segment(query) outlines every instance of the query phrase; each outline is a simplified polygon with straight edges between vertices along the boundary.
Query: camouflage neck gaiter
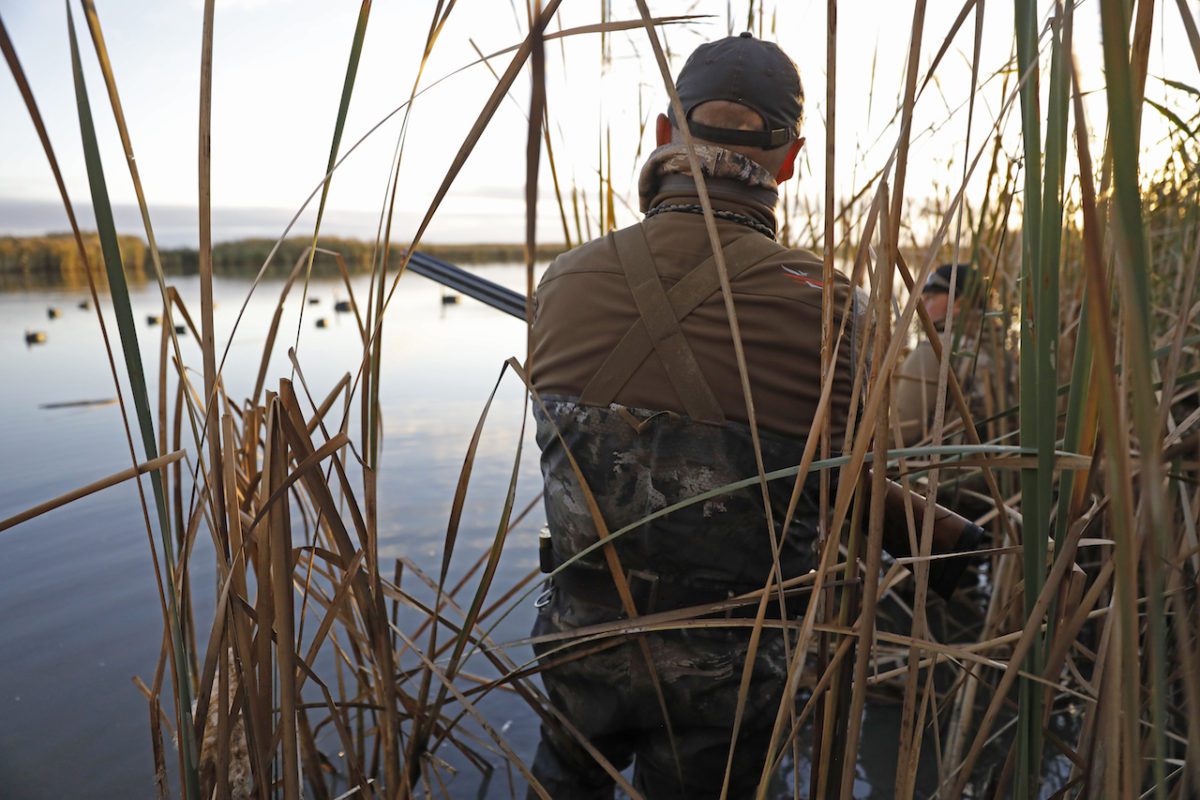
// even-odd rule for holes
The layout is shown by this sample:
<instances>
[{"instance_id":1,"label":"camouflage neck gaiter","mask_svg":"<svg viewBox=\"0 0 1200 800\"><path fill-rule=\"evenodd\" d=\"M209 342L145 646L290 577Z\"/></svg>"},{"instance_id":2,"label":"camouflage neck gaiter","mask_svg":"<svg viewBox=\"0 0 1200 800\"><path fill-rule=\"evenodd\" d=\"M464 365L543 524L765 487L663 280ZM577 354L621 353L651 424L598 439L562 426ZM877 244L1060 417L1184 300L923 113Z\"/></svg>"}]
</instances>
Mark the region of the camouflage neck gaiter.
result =
<instances>
[{"instance_id":1,"label":"camouflage neck gaiter","mask_svg":"<svg viewBox=\"0 0 1200 800\"><path fill-rule=\"evenodd\" d=\"M696 143L694 148L703 176L707 179L725 179L732 180L752 188L761 188L777 191L778 185L773 176L764 168L746 156L715 145ZM660 182L665 176L673 174L692 175L687 146L682 143L671 143L658 148L651 153L640 174L638 182L640 209L643 213L649 210L651 202L657 193Z\"/></svg>"}]
</instances>

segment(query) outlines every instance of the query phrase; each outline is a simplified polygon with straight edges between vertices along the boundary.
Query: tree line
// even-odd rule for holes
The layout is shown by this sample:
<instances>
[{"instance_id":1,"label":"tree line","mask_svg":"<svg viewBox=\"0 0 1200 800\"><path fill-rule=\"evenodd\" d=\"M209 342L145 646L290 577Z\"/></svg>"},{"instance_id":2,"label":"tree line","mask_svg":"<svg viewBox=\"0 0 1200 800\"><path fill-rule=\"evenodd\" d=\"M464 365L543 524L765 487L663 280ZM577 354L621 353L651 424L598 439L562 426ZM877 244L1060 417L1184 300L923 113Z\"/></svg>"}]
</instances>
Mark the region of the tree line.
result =
<instances>
[{"instance_id":1,"label":"tree line","mask_svg":"<svg viewBox=\"0 0 1200 800\"><path fill-rule=\"evenodd\" d=\"M64 233L25 237L0 236L0 274L11 279L43 282L56 280L69 286L86 284L86 268L72 235ZM277 240L264 238L250 238L214 244L212 259L215 273L231 275L258 273ZM474 243L470 244L422 245L421 251L456 264L514 263L524 261L524 245L515 243ZM322 237L317 244L320 249L339 253L351 274L371 271L376 249L375 242L335 237ZM120 236L119 242L123 263L131 281L146 280L149 255L146 243L138 236ZM287 274L312 241L307 237L292 237L283 241L270 264L267 275ZM165 273L179 275L196 274L199 268L199 251L193 248L159 249ZM83 236L88 263L99 281L104 281L104 268L98 237L94 233ZM337 259L320 252L312 265L316 275L338 275ZM565 249L561 244L538 244L537 261L549 260ZM394 268L400 264L404 252L402 245L392 244L388 266Z\"/></svg>"}]
</instances>

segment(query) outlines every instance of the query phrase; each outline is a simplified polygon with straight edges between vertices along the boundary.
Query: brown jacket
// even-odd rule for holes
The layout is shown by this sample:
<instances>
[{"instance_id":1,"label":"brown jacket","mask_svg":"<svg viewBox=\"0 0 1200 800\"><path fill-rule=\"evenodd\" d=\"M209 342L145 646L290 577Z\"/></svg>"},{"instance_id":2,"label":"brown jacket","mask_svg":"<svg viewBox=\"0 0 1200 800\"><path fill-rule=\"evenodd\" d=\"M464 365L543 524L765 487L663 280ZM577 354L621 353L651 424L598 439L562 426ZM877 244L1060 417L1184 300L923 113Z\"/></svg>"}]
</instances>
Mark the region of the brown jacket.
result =
<instances>
[{"instance_id":1,"label":"brown jacket","mask_svg":"<svg viewBox=\"0 0 1200 800\"><path fill-rule=\"evenodd\" d=\"M799 440L808 436L820 393L822 262L810 252L767 243L766 256L731 283L759 428ZM615 346L640 317L611 234L559 256L544 275L537 290L533 329L532 376L535 388L541 395L578 398ZM723 297L719 287L679 323L706 381L728 420L746 424L748 417ZM666 291L712 255L704 218L694 213L666 212L641 222L657 272ZM684 407L655 352L650 353L612 400L628 407L684 413ZM707 183L714 208L746 216L774 229L775 189L712 177ZM840 451L849 412L857 346L857 324L849 324L834 373L831 432L835 452ZM699 202L691 176L674 174L663 177L649 205L691 205ZM724 249L743 237L766 237L740 222L717 218L716 226ZM835 275L835 332L851 288L845 276Z\"/></svg>"},{"instance_id":2,"label":"brown jacket","mask_svg":"<svg viewBox=\"0 0 1200 800\"><path fill-rule=\"evenodd\" d=\"M1005 348L1005 337L993 320L973 314L966 319L960 333L950 337L950 345L944 345L944 351L953 351L951 361L978 432L985 442L994 439L1001 433L992 418L1015 401L1015 364ZM893 410L900 423L902 440L907 447L929 439L936 407L939 362L929 341L924 336L893 375ZM957 431L960 417L947 391L944 428L948 433Z\"/></svg>"}]
</instances>

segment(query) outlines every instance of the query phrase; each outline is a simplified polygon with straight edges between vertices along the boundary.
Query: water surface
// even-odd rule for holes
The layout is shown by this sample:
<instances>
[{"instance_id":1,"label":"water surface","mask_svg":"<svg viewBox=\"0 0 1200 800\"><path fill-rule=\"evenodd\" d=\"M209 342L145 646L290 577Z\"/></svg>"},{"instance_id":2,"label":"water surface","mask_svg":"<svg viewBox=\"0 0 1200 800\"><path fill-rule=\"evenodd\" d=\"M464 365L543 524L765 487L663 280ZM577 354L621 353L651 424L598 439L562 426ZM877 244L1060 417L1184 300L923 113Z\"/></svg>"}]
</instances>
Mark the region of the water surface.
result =
<instances>
[{"instance_id":1,"label":"water surface","mask_svg":"<svg viewBox=\"0 0 1200 800\"><path fill-rule=\"evenodd\" d=\"M152 768L147 703L131 679L152 680L160 648L162 624L148 541L136 490L127 482L0 533L0 797L29 798L152 796ZM469 299L444 306L440 287L412 274L395 294L384 331L381 400L385 434L380 476L380 554L385 563L404 555L436 573L452 497L471 433L506 358L525 354L525 325ZM94 310L78 309L87 291L33 288L0 295L0 519L130 465L118 405L44 410L39 405L116 397ZM522 410L519 380L510 374L504 379L483 436L462 525L455 572L466 568L493 538L519 435ZM355 371L362 351L353 315L334 313L333 303L349 296L340 281L313 281L309 294L320 302L305 306L298 352L312 394L323 398L345 371ZM251 391L281 282L267 280L255 292L229 352L224 374L230 396L244 398ZM502 692L483 706L520 754L530 756L537 740L534 714ZM496 586L515 583L536 564L535 535L543 520L539 507L511 534ZM135 287L132 300L154 405L161 329L145 324L145 315L161 313L157 286ZM214 284L216 329L227 337L251 283L244 279L218 279ZM295 344L300 288L293 291L271 364L267 389L291 373L285 351ZM517 500L522 507L541 491L532 436L524 449ZM533 616L527 603L502 624L496 634L503 641L526 635ZM523 289L524 268L499 265L482 270L487 277ZM211 586L213 559L201 550L193 560L195 586ZM195 316L199 308L197 280L172 279ZM197 589L196 619L203 630L211 618L210 591ZM183 357L198 373L201 363L196 341L182 337ZM121 375L125 373L108 298L102 297ZM469 767L461 772L456 788L468 793L478 776ZM26 346L25 331L45 331L46 343ZM357 404L349 432L359 440ZM365 280L354 282L360 303L366 294Z\"/></svg>"}]
</instances>

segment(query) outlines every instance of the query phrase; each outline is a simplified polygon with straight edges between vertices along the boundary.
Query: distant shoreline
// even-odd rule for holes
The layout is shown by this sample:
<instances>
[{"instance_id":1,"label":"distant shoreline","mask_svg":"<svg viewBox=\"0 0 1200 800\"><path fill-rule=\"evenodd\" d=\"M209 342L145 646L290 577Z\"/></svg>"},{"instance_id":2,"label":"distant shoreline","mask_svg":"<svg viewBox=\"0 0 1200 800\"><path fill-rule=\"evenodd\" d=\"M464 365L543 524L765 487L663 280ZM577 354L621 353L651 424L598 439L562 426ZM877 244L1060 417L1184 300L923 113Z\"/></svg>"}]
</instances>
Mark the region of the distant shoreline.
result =
<instances>
[{"instance_id":1,"label":"distant shoreline","mask_svg":"<svg viewBox=\"0 0 1200 800\"><path fill-rule=\"evenodd\" d=\"M70 233L57 233L40 236L0 236L0 277L7 283L24 280L43 282L56 280L71 284L86 281L85 263ZM375 250L375 242L341 237L321 237L313 264L313 273L318 276L342 274L336 253L350 275L371 272ZM277 240L263 238L247 238L214 244L212 257L214 274L222 275L256 274L268 258ZM452 263L474 265L524 262L524 245L513 243L474 243L470 244L421 244L419 250ZM145 241L135 236L119 236L123 266L132 281L148 278L151 261ZM299 236L285 239L272 258L266 275L287 275L310 246L311 238ZM174 247L159 250L164 272L171 275L194 275L200 270L198 249ZM104 276L104 267L98 237L94 232L84 235L87 254L86 262L95 275ZM549 261L567 248L560 243L538 244L536 261ZM392 269L401 262L403 246L393 241L388 265Z\"/></svg>"}]
</instances>

